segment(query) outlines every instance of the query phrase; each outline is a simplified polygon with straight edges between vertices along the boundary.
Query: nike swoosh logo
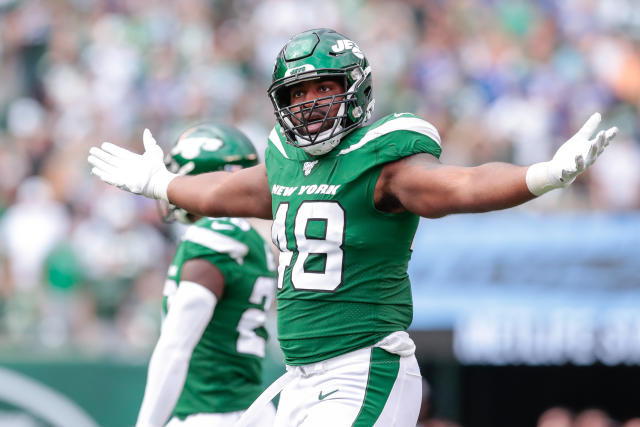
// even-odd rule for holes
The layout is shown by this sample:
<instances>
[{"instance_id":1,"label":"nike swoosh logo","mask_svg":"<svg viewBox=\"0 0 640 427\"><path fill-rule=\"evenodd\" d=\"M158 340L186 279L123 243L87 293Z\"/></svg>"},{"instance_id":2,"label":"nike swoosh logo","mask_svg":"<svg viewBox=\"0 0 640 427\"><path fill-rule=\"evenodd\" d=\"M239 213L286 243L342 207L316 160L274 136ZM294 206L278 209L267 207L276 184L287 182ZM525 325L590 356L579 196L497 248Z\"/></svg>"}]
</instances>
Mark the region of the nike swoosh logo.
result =
<instances>
[{"instance_id":1,"label":"nike swoosh logo","mask_svg":"<svg viewBox=\"0 0 640 427\"><path fill-rule=\"evenodd\" d=\"M318 396L318 400L322 400L331 395L337 392L339 390L337 389L323 395L322 391L321 390Z\"/></svg>"}]
</instances>

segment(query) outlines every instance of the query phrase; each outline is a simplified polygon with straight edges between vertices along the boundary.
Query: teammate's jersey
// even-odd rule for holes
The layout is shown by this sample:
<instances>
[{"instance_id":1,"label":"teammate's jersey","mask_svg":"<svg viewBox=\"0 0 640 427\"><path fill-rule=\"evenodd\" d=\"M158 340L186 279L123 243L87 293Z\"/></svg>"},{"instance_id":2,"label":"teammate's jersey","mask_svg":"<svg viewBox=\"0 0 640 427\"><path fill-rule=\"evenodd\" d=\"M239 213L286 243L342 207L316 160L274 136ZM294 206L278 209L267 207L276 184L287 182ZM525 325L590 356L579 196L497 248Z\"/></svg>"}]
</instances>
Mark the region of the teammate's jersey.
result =
<instances>
[{"instance_id":1,"label":"teammate's jersey","mask_svg":"<svg viewBox=\"0 0 640 427\"><path fill-rule=\"evenodd\" d=\"M262 369L267 333L264 325L266 314L275 294L275 265L271 252L266 243L246 220L233 218L203 218L186 230L178 247L169 270L165 286L164 311L171 310L171 296L176 292L184 263L191 259L198 258L209 261L221 271L225 279L225 286L223 294L216 304L213 316L192 354L184 387L172 415L182 419L190 414L203 413L230 412L246 409L262 391Z\"/></svg>"},{"instance_id":2,"label":"teammate's jersey","mask_svg":"<svg viewBox=\"0 0 640 427\"><path fill-rule=\"evenodd\" d=\"M441 150L439 136L434 126L410 113L390 115L371 125L357 129L344 138L338 146L324 156L312 156L286 143L278 124L271 133L265 157L272 198L273 224L272 239L281 252L278 270L278 337L288 365L298 365L316 362L374 344L389 333L407 329L412 319L412 299L407 269L413 239L419 218L413 213L389 214L376 209L373 200L374 187L383 165L410 155L424 152L439 157Z\"/></svg>"}]
</instances>

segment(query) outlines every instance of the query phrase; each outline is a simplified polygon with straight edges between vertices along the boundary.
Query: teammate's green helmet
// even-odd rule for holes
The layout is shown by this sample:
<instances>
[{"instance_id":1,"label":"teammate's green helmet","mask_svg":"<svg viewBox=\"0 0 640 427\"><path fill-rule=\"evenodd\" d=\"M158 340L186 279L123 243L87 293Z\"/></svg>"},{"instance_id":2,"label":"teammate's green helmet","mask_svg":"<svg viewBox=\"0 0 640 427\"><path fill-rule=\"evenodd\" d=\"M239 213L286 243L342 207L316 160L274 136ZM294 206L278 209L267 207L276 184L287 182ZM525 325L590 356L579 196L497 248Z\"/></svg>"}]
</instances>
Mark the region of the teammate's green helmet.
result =
<instances>
[{"instance_id":1,"label":"teammate's green helmet","mask_svg":"<svg viewBox=\"0 0 640 427\"><path fill-rule=\"evenodd\" d=\"M194 175L202 173L225 170L230 171L256 165L258 157L255 149L248 137L240 131L233 127L220 124L205 123L190 127L179 136L165 160L168 171L182 175ZM170 204L167 214L163 215L166 221L177 220L184 223L190 223L193 219L187 212Z\"/></svg>"},{"instance_id":2,"label":"teammate's green helmet","mask_svg":"<svg viewBox=\"0 0 640 427\"><path fill-rule=\"evenodd\" d=\"M342 137L368 120L373 110L371 69L366 58L355 43L345 36L330 29L314 29L299 34L290 39L277 56L272 77L272 83L268 92L274 106L276 118L284 130L288 142L293 145L302 148L310 154L317 155L325 154L337 145ZM345 87L345 93L317 99L313 102L308 102L290 105L289 88L297 83L317 79L338 79ZM309 130L308 125L323 122L322 130L312 134ZM336 104L340 105L337 115L329 118L331 107ZM332 122L329 126L324 125L328 121Z\"/></svg>"}]
</instances>

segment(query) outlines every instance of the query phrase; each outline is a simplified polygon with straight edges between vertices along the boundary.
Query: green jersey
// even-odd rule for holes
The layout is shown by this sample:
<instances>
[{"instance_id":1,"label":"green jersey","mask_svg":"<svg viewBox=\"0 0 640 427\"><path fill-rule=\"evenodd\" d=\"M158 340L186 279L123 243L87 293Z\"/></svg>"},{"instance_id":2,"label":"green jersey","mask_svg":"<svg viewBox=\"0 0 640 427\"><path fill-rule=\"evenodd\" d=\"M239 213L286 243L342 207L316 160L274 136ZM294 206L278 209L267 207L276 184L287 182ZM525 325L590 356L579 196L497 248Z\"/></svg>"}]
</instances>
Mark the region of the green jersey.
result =
<instances>
[{"instance_id":1,"label":"green jersey","mask_svg":"<svg viewBox=\"0 0 640 427\"><path fill-rule=\"evenodd\" d=\"M392 114L371 125L357 129L346 136L337 147L324 156L310 156L300 149L287 144L279 124L271 132L265 157L272 198L273 223L272 239L281 252L278 270L278 336L287 364L298 365L316 362L374 344L389 333L407 329L412 319L412 300L407 268L419 216L411 213L391 214L375 209L373 197L376 182L384 164L418 153L430 153L438 158L441 152L439 135L431 124L411 114Z\"/></svg>"},{"instance_id":2,"label":"green jersey","mask_svg":"<svg viewBox=\"0 0 640 427\"><path fill-rule=\"evenodd\" d=\"M213 315L192 354L184 387L172 415L182 419L191 414L229 412L247 409L262 391L262 363L264 358L267 333L264 324L266 317L265 311L269 308L275 294L275 264L269 248L265 242L246 220L233 218L203 218L186 230L178 247L169 270L165 286L164 313L171 309L171 298L179 285L183 265L189 260L197 258L207 260L218 268L225 277L224 295L217 302Z\"/></svg>"}]
</instances>

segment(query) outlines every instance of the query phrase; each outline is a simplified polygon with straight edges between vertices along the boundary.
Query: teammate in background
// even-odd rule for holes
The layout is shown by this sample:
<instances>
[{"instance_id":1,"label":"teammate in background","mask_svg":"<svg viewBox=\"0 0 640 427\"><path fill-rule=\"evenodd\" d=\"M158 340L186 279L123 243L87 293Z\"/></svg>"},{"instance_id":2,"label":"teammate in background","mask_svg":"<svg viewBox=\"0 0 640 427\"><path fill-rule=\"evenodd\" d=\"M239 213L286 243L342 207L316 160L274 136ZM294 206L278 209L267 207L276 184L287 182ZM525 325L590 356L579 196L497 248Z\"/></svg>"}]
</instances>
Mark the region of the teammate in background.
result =
<instances>
[{"instance_id":1,"label":"teammate in background","mask_svg":"<svg viewBox=\"0 0 640 427\"><path fill-rule=\"evenodd\" d=\"M161 334L150 361L144 397L136 425L140 427L164 426L172 415L169 426L228 426L234 423L262 391L262 370L267 332L264 326L266 313L275 295L275 265L271 251L267 244L244 218L199 218L171 205L166 219L192 224L183 235L170 266L164 288L163 319ZM256 152L248 138L238 130L227 126L204 124L189 129L180 136L167 159L168 168L176 173L193 175L213 171L231 171L258 164ZM272 426L275 414L275 407L267 405L254 425Z\"/></svg>"},{"instance_id":2,"label":"teammate in background","mask_svg":"<svg viewBox=\"0 0 640 427\"><path fill-rule=\"evenodd\" d=\"M618 131L614 128L594 134L601 117L595 113L575 135L562 145L551 160L525 167L504 163L490 163L475 167L460 167L440 164L441 139L434 125L410 113L391 114L365 127L374 105L370 65L356 43L331 29L306 30L289 40L277 57L269 92L278 122L270 134L264 164L231 174L220 172L195 176L177 176L164 169L162 152L147 129L142 136L146 152L140 156L109 143L90 149L92 172L106 182L135 193L169 201L188 210L214 216L241 216L273 218L272 239L280 251L278 274L278 334L288 373L257 400L244 419L283 386L275 426L415 426L420 407L421 379L413 343L406 331L412 319L412 299L407 267L419 217L436 218L452 213L488 211L513 207L553 189L565 187L594 162Z\"/></svg>"}]
</instances>

